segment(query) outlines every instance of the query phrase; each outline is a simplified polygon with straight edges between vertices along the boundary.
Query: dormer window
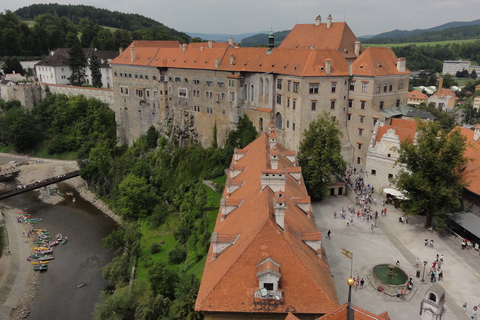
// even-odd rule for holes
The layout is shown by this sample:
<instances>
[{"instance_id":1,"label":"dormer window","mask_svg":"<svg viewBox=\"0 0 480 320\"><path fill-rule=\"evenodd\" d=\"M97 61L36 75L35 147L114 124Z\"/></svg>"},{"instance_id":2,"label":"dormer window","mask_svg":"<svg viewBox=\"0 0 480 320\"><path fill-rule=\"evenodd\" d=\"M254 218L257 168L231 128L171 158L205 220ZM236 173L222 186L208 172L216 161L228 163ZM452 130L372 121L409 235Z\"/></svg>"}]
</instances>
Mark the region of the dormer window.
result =
<instances>
[{"instance_id":1,"label":"dormer window","mask_svg":"<svg viewBox=\"0 0 480 320\"><path fill-rule=\"evenodd\" d=\"M259 289L254 292L254 297L262 299L273 299L278 300L282 298L283 294L283 290L279 289L279 281L281 277L280 269L280 265L278 264L269 257L257 266L257 276L259 283Z\"/></svg>"}]
</instances>

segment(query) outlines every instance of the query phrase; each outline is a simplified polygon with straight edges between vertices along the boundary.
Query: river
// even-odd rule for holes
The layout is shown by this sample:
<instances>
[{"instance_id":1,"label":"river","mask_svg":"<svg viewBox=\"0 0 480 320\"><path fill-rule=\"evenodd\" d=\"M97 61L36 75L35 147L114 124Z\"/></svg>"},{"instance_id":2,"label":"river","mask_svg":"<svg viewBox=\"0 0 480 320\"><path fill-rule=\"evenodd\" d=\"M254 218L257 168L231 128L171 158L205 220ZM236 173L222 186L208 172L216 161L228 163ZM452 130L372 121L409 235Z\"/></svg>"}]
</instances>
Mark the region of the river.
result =
<instances>
[{"instance_id":1,"label":"river","mask_svg":"<svg viewBox=\"0 0 480 320\"><path fill-rule=\"evenodd\" d=\"M56 258L50 262L48 270L42 273L38 294L30 305L31 315L27 318L31 320L44 319L54 320L75 319L93 319L94 304L99 301L99 293L106 289L109 283L102 278L102 269L113 257L113 253L103 248L101 240L119 227L114 221L90 203L79 196L77 192L67 185L59 183L60 192L73 191L76 201L72 202L73 197L65 195L65 200L56 205L47 204L38 199L38 192L30 192L4 200L7 205L30 213L32 217L44 219L33 226L46 229L54 236L59 233L68 237L68 243L54 247L53 253ZM78 285L84 283L85 287L77 288Z\"/></svg>"}]
</instances>

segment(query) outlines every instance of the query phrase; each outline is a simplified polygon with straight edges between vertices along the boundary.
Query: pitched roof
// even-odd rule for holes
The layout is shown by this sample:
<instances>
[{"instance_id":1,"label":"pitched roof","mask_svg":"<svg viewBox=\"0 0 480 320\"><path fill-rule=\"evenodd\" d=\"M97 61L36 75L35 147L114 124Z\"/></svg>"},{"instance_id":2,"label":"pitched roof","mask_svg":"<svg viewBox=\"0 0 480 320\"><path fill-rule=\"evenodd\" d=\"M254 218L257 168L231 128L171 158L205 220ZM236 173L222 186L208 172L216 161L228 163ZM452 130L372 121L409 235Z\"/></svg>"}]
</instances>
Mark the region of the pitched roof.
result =
<instances>
[{"instance_id":1,"label":"pitched roof","mask_svg":"<svg viewBox=\"0 0 480 320\"><path fill-rule=\"evenodd\" d=\"M68 66L69 52L71 48L60 48L54 51L46 57L34 65L36 66ZM108 68L111 61L119 55L119 51L114 51L96 50L97 57L98 57L101 63L100 67L104 68ZM83 50L87 59L90 57L92 50L91 48L83 48Z\"/></svg>"},{"instance_id":2,"label":"pitched roof","mask_svg":"<svg viewBox=\"0 0 480 320\"><path fill-rule=\"evenodd\" d=\"M427 95L423 93L418 90L414 90L410 92L408 92L407 97L407 98L412 99L428 99L428 97Z\"/></svg>"},{"instance_id":3,"label":"pitched roof","mask_svg":"<svg viewBox=\"0 0 480 320\"><path fill-rule=\"evenodd\" d=\"M390 320L390 317L386 311L379 315L376 315L356 306L351 306L354 311L354 320ZM348 304L346 303L341 306L336 310L317 319L318 320L347 320L347 314Z\"/></svg>"},{"instance_id":4,"label":"pitched roof","mask_svg":"<svg viewBox=\"0 0 480 320\"><path fill-rule=\"evenodd\" d=\"M477 136L477 141L473 140L476 138L475 131L462 127L458 127L455 129L459 128L462 135L464 135L467 139L467 147L464 155L468 158L473 160L465 164L463 168L460 169L461 180L467 183L466 189L480 196L480 140ZM478 125L474 128L480 132L480 125L476 124Z\"/></svg>"},{"instance_id":5,"label":"pitched roof","mask_svg":"<svg viewBox=\"0 0 480 320\"><path fill-rule=\"evenodd\" d=\"M284 169L295 166L283 154L286 149L278 143L274 147L281 152L276 155L279 159L277 169L271 170L270 153L270 137L265 133L242 150L241 157L233 158L227 181L245 181L242 185L232 193L228 193L227 187L224 191L223 198L243 200L239 206L225 216L220 208L214 231L220 234L239 235L234 243L216 256L212 243L209 250L195 309L204 312L217 312L286 313L290 310L300 313L320 315L331 311L338 307L338 300L328 264L325 257L320 258L315 250L303 241L298 234L305 234L307 239L318 240L321 235L312 219L298 206L292 202L291 197L308 197L302 176L296 178ZM258 267L264 262L263 268L275 269L274 264L265 265L269 260L274 261L280 275L279 288L283 293L280 300L255 298L254 293L259 290ZM263 181L278 178L280 173L286 179L282 197L268 186L262 188L261 172L265 174ZM275 201L285 200L284 230L277 224L275 218ZM244 169L234 176L232 168L234 164Z\"/></svg>"},{"instance_id":6,"label":"pitched roof","mask_svg":"<svg viewBox=\"0 0 480 320\"><path fill-rule=\"evenodd\" d=\"M382 127L379 127L376 137L375 143L379 142L385 133L387 133L389 129L393 129L399 138L400 142L404 141L408 137L413 140L417 128L417 124L415 120L399 119L393 118L391 124L392 125L386 125Z\"/></svg>"},{"instance_id":7,"label":"pitched roof","mask_svg":"<svg viewBox=\"0 0 480 320\"><path fill-rule=\"evenodd\" d=\"M355 58L355 42L359 40L357 38L349 27L346 22L333 22L329 28L327 28L327 23L313 24L296 24L279 46L280 49L306 49L337 50L346 58ZM363 46L360 45L360 49L363 53Z\"/></svg>"},{"instance_id":8,"label":"pitched roof","mask_svg":"<svg viewBox=\"0 0 480 320\"><path fill-rule=\"evenodd\" d=\"M397 71L397 58L391 48L387 47L368 47L352 64L352 71L354 75L361 76L383 76L395 74L399 75L402 74L408 74L411 72L407 69L403 72Z\"/></svg>"}]
</instances>

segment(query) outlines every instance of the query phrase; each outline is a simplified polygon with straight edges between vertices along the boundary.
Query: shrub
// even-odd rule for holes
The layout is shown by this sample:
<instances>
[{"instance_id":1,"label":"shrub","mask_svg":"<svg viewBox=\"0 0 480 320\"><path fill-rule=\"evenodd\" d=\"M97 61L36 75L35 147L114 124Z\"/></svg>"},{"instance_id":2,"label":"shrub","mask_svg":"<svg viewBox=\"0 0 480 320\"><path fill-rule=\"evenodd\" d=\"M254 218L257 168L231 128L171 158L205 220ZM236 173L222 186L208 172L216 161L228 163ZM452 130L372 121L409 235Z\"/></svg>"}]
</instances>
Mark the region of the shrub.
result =
<instances>
[{"instance_id":1,"label":"shrub","mask_svg":"<svg viewBox=\"0 0 480 320\"><path fill-rule=\"evenodd\" d=\"M184 261L185 261L187 254L184 248L176 247L169 252L168 258L168 262L171 264L178 264L183 262Z\"/></svg>"},{"instance_id":2,"label":"shrub","mask_svg":"<svg viewBox=\"0 0 480 320\"><path fill-rule=\"evenodd\" d=\"M153 243L150 248L150 250L151 254L155 254L160 252L161 250L161 246L157 243Z\"/></svg>"}]
</instances>

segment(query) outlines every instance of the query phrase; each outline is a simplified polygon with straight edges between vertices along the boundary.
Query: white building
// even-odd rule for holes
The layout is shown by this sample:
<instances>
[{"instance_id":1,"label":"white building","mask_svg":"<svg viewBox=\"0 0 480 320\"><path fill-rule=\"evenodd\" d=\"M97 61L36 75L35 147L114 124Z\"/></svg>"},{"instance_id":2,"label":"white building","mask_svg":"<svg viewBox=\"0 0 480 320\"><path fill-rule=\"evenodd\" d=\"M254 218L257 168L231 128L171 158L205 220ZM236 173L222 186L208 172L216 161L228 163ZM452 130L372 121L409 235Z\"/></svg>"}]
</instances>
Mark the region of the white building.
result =
<instances>
[{"instance_id":1,"label":"white building","mask_svg":"<svg viewBox=\"0 0 480 320\"><path fill-rule=\"evenodd\" d=\"M47 84L68 85L71 72L68 64L69 54L69 48L60 48L50 52L50 54L35 65L35 70L38 81ZM110 62L120 54L116 51L103 51L94 49L100 61L100 69L102 76L102 88L112 88L112 77L111 73ZM86 84L92 84L91 72L88 66L85 71L86 79ZM92 49L83 49L87 58L87 65L89 65L89 59Z\"/></svg>"},{"instance_id":2,"label":"white building","mask_svg":"<svg viewBox=\"0 0 480 320\"><path fill-rule=\"evenodd\" d=\"M455 75L457 71L469 70L471 63L470 61L464 61L458 60L460 61L444 61L443 65L442 74L446 74Z\"/></svg>"},{"instance_id":3,"label":"white building","mask_svg":"<svg viewBox=\"0 0 480 320\"><path fill-rule=\"evenodd\" d=\"M366 182L378 190L393 186L390 180L397 175L402 167L394 165L399 156L398 150L401 142L408 138L414 139L417 126L415 120L409 119L401 119L393 118L390 125L385 125L381 126L383 123L378 124L373 133L371 142L367 152L366 167Z\"/></svg>"}]
</instances>

